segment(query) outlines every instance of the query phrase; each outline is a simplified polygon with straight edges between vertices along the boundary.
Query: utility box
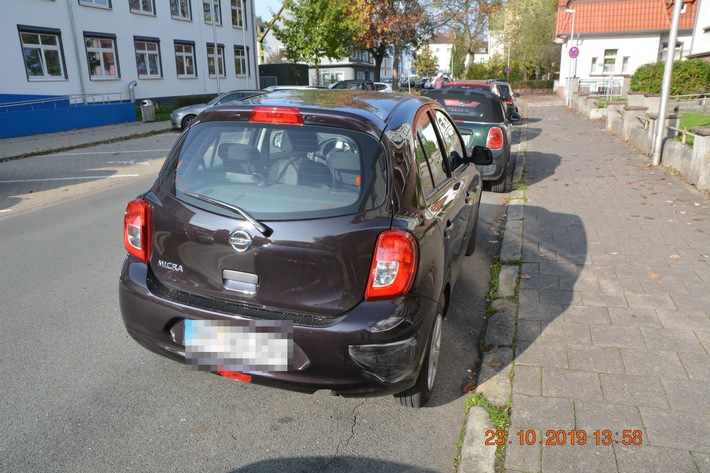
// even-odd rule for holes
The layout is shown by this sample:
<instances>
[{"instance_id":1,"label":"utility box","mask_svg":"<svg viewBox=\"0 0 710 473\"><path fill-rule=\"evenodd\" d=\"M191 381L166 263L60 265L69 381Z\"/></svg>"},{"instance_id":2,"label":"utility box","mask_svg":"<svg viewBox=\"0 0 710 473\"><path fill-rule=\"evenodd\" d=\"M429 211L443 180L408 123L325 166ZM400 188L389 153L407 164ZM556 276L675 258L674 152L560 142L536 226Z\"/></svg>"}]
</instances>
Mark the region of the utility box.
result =
<instances>
[{"instance_id":1,"label":"utility box","mask_svg":"<svg viewBox=\"0 0 710 473\"><path fill-rule=\"evenodd\" d=\"M142 122L155 122L155 107L152 100L146 99L147 100L142 100L141 105Z\"/></svg>"},{"instance_id":2,"label":"utility box","mask_svg":"<svg viewBox=\"0 0 710 473\"><path fill-rule=\"evenodd\" d=\"M260 78L264 78L260 84L260 88L273 85L309 85L308 69L308 65L304 64L283 63L281 64L265 64L259 65L259 72ZM277 79L274 84L273 78Z\"/></svg>"}]
</instances>

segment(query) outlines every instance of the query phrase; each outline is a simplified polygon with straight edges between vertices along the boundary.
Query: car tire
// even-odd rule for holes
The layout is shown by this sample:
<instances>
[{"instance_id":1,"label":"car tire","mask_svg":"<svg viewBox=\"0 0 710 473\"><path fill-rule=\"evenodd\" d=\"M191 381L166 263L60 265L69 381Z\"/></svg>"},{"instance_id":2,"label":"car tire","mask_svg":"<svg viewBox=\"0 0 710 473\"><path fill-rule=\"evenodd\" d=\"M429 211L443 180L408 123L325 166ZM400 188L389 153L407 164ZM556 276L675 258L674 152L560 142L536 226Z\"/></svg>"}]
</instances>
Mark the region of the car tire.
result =
<instances>
[{"instance_id":1,"label":"car tire","mask_svg":"<svg viewBox=\"0 0 710 473\"><path fill-rule=\"evenodd\" d=\"M438 368L441 345L443 320L443 312L444 304L443 301L438 306L436 315L427 346L427 353L415 385L412 388L394 395L400 405L407 407L420 408L426 405L430 398Z\"/></svg>"},{"instance_id":2,"label":"car tire","mask_svg":"<svg viewBox=\"0 0 710 473\"><path fill-rule=\"evenodd\" d=\"M183 119L181 123L181 129L184 130L188 128L190 128L189 127L196 117L196 115L189 115L184 118Z\"/></svg>"},{"instance_id":3,"label":"car tire","mask_svg":"<svg viewBox=\"0 0 710 473\"><path fill-rule=\"evenodd\" d=\"M490 186L492 192L500 193L504 193L509 192L512 186L512 176L509 169L509 162L507 162L503 172L499 178L495 181L491 181Z\"/></svg>"}]
</instances>

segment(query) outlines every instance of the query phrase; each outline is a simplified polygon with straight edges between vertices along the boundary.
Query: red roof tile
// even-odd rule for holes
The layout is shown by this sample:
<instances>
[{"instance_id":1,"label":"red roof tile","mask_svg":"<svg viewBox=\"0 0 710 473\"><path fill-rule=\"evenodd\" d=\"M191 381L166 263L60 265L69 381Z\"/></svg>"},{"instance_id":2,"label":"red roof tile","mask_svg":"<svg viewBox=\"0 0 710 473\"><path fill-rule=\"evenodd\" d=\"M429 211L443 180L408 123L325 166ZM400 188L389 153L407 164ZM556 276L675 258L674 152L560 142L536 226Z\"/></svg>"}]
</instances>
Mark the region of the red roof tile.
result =
<instances>
[{"instance_id":1,"label":"red roof tile","mask_svg":"<svg viewBox=\"0 0 710 473\"><path fill-rule=\"evenodd\" d=\"M572 15L564 13L566 9L575 9L575 33L596 33L631 32L669 30L673 11L673 5L669 9L667 0L558 0L558 9L556 29L556 34L570 34ZM680 15L679 30L689 30L693 28L699 2L695 0L684 0L686 11Z\"/></svg>"}]
</instances>

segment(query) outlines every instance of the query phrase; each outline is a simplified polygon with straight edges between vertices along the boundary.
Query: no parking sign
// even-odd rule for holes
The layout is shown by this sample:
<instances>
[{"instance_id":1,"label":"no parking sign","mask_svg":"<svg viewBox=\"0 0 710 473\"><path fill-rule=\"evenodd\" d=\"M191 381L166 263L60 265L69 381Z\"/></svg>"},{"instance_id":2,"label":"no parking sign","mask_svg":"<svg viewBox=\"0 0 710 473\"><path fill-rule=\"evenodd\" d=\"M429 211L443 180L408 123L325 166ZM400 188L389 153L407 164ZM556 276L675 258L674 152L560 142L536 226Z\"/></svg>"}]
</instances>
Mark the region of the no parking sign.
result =
<instances>
[{"instance_id":1,"label":"no parking sign","mask_svg":"<svg viewBox=\"0 0 710 473\"><path fill-rule=\"evenodd\" d=\"M569 48L569 56L573 59L577 58L579 54L579 50L576 46Z\"/></svg>"}]
</instances>

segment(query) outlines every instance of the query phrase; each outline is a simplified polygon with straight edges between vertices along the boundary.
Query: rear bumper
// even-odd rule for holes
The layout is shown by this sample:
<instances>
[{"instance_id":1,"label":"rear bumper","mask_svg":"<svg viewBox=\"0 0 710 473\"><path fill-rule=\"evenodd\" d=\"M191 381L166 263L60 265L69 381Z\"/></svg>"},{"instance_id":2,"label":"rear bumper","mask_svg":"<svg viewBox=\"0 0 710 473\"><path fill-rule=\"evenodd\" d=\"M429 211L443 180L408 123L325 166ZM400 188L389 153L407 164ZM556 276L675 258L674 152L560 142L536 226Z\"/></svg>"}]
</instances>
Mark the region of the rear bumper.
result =
<instances>
[{"instance_id":1,"label":"rear bumper","mask_svg":"<svg viewBox=\"0 0 710 473\"><path fill-rule=\"evenodd\" d=\"M492 150L493 160L491 164L483 166L476 166L481 175L482 180L491 181L499 179L503 174L507 166L508 160L507 155L510 153L506 153L504 149L499 150Z\"/></svg>"},{"instance_id":2,"label":"rear bumper","mask_svg":"<svg viewBox=\"0 0 710 473\"><path fill-rule=\"evenodd\" d=\"M288 371L268 372L249 372L253 383L310 393L324 389L346 396L359 396L392 394L403 391L413 386L418 376L437 306L436 301L416 295L408 295L395 300L362 302L350 311L335 318L322 319L316 324L298 323L298 316L293 321L294 362ZM243 322L255 319L241 314L227 314L176 302L156 295L148 288L148 266L128 256L124 264L119 285L119 300L124 323L129 334L142 346L163 356L185 363L185 351L181 334L175 333L185 319L207 319ZM391 326L382 321L401 320Z\"/></svg>"}]
</instances>

